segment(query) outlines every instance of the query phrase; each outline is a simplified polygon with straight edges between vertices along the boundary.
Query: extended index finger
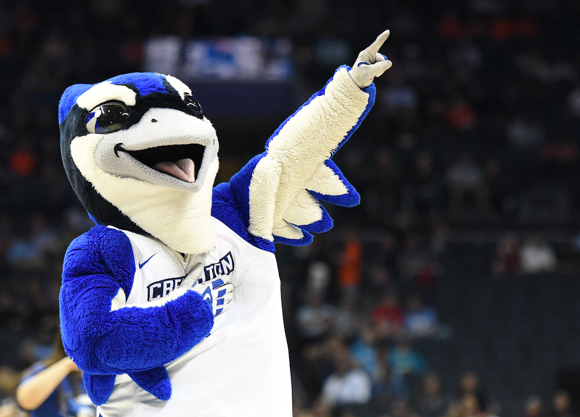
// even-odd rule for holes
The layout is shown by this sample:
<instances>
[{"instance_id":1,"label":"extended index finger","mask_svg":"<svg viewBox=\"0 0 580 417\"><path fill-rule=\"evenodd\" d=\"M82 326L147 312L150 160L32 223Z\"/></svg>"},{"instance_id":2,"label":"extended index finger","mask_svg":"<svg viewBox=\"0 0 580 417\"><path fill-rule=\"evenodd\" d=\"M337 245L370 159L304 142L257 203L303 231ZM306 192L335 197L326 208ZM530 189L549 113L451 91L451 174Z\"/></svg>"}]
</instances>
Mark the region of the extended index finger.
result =
<instances>
[{"instance_id":1,"label":"extended index finger","mask_svg":"<svg viewBox=\"0 0 580 417\"><path fill-rule=\"evenodd\" d=\"M367 52L368 52L372 55L370 56L375 56L375 55L386 40L389 36L390 34L390 30L386 30L378 36L374 42L367 48Z\"/></svg>"}]
</instances>

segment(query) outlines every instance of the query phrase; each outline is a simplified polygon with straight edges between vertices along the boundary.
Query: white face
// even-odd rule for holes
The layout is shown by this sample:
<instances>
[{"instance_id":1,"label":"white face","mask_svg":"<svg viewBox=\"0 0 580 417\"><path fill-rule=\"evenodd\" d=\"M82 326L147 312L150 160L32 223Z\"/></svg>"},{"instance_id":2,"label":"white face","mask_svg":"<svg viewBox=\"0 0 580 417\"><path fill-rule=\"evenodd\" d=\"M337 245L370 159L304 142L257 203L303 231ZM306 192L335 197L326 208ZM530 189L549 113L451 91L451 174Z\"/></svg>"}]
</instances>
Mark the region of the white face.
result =
<instances>
[{"instance_id":1,"label":"white face","mask_svg":"<svg viewBox=\"0 0 580 417\"><path fill-rule=\"evenodd\" d=\"M190 253L202 253L211 249L215 242L215 234L210 223L212 188L218 168L217 154L219 146L215 130L207 118L196 113L196 116L175 109L153 107L145 111L140 121L123 130L123 121L127 118L136 102L136 95L130 88L105 82L94 86L77 99L77 104L90 112L86 123L89 134L77 137L71 143L71 153L76 166L100 195L115 206L141 228L179 252ZM167 80L187 103L190 93L186 85L167 75Z\"/></svg>"}]
</instances>

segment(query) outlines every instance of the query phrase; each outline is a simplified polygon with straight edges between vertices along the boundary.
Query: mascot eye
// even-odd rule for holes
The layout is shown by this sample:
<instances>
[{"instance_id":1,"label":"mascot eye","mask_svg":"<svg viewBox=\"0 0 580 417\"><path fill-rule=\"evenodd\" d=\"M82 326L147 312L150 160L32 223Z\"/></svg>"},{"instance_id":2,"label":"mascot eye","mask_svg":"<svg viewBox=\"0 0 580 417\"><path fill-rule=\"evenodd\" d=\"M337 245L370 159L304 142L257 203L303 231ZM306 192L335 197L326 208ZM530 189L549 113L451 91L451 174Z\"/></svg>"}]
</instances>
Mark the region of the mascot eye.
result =
<instances>
[{"instance_id":1,"label":"mascot eye","mask_svg":"<svg viewBox=\"0 0 580 417\"><path fill-rule=\"evenodd\" d=\"M193 111L195 116L200 119L203 119L203 111L200 104L199 103L195 98L188 93L184 93L184 100L188 107Z\"/></svg>"},{"instance_id":2,"label":"mascot eye","mask_svg":"<svg viewBox=\"0 0 580 417\"><path fill-rule=\"evenodd\" d=\"M124 104L117 102L107 102L96 107L88 114L86 121L86 128L91 133L103 134L108 133L115 132L122 129L125 121L129 116L128 108Z\"/></svg>"}]
</instances>

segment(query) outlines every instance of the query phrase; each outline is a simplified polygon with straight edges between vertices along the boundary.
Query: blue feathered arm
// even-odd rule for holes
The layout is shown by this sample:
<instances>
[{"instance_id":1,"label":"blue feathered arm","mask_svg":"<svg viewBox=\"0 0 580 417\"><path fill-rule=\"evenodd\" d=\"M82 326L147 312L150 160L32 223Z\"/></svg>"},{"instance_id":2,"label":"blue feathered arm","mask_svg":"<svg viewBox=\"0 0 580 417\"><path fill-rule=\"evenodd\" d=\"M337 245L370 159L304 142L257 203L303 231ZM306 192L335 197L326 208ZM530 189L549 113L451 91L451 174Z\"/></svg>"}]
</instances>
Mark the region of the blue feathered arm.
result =
<instances>
[{"instance_id":1,"label":"blue feathered arm","mask_svg":"<svg viewBox=\"0 0 580 417\"><path fill-rule=\"evenodd\" d=\"M333 226L332 219L318 201L349 207L359 204L360 196L332 160L332 156L350 137L359 126L375 102L375 84L362 89L355 84L348 73L351 68L344 66L338 69L323 89L316 93L278 128L267 142L266 151L254 158L226 184L221 184L214 189L214 203L221 209L212 211L213 215L232 227L239 235L260 248L273 251L273 241L294 245L306 245L312 242L311 232L325 232ZM226 216L223 202L232 198L245 229L241 231L240 222L232 215Z\"/></svg>"},{"instance_id":2,"label":"blue feathered arm","mask_svg":"<svg viewBox=\"0 0 580 417\"><path fill-rule=\"evenodd\" d=\"M135 265L130 242L122 232L102 226L97 226L72 242L65 256L60 301L60 311L63 342L66 352L85 373L88 393L97 405L105 402L113 387L115 374L127 373L144 389L161 399L168 399L171 393L170 383L163 366L182 355L208 335L213 325L213 315L210 307L195 291L185 288L177 289L163 299L137 306L125 306L126 298L130 292L135 271Z\"/></svg>"}]
</instances>

